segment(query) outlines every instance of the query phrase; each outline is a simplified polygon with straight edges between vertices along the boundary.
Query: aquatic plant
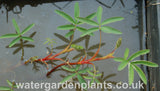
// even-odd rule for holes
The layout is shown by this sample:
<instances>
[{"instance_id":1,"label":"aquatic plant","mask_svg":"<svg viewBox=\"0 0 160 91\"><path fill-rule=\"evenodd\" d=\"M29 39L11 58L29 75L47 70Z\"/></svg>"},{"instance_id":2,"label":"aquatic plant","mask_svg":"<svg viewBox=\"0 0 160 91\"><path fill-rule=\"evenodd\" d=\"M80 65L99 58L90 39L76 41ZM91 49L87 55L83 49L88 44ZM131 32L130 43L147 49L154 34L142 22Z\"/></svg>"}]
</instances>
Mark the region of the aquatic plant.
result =
<instances>
[{"instance_id":1,"label":"aquatic plant","mask_svg":"<svg viewBox=\"0 0 160 91\"><path fill-rule=\"evenodd\" d=\"M129 53L129 49L127 47L124 56L124 58L115 57L114 54L117 48L119 48L121 44L122 38L119 38L115 44L115 46L110 53L104 56L100 57L97 56L100 51L101 45L101 36L102 38L101 32L103 32L109 34L122 34L122 32L116 29L105 25L107 24L123 20L125 18L121 17L112 17L102 21L102 14L103 10L102 7L98 7L97 12L95 13L93 13L86 17L81 17L79 16L80 12L79 11L79 7L78 3L75 4L74 13L74 19L63 11L56 10L55 12L64 18L72 24L67 25L63 25L58 27L57 29L60 30L69 30L69 32L64 36L66 37L70 37L70 40L68 45L61 51L53 55L52 53L51 53L45 57L44 58L32 57L24 63L26 64L30 62L41 62L45 64L46 64L48 70L48 66L47 61L52 61L56 60L64 62L56 66L47 73L46 76L48 76L57 69L61 67L61 68L71 72L74 72L67 76L61 81L62 83L71 79L72 78L76 77L80 83L85 83L86 78L91 80L91 82L95 82L99 83L100 82L96 77L96 76L100 76L103 74L97 74L98 70L97 72L94 62L108 59L114 58L115 61L121 62L121 63L118 68L119 71L122 70L128 65L129 77L128 75L129 81L128 79L129 83L130 86L133 82L134 78L134 69L135 69L144 83L147 84L147 81L145 75L141 69L137 66L139 64L151 67L157 67L159 66L155 63L154 63L144 60L131 61L135 58L141 55L143 55L149 53L149 49L141 50L135 53L128 58ZM100 38L97 51L96 51L92 57L88 58L88 55L86 54L83 56L79 57L79 59L75 62L71 62L71 60L70 59L66 59L58 58L59 55L66 53L68 53L75 50L80 50L84 48L84 47L73 43L75 29L83 33L79 36L81 37L85 36L94 35L94 32L99 31L100 35ZM89 29L85 29L87 28L76 26L81 24L87 24L93 26L95 26ZM82 65L86 65L87 64L91 65L93 66L93 70L89 67L84 68L80 66ZM92 20L96 15L97 19L97 22ZM88 74L91 76L82 76L82 74Z\"/></svg>"},{"instance_id":2,"label":"aquatic plant","mask_svg":"<svg viewBox=\"0 0 160 91\"><path fill-rule=\"evenodd\" d=\"M17 43L19 41L20 41L22 49L22 53L21 60L23 60L24 52L23 44L23 40L29 41L33 42L34 40L30 37L22 36L31 29L35 24L31 24L27 27L21 32L20 33L20 29L16 21L15 20L14 18L12 21L14 27L16 31L16 33L15 34L11 33L12 34L7 34L0 36L1 40L3 38L16 38L10 42L9 47L11 47Z\"/></svg>"},{"instance_id":3,"label":"aquatic plant","mask_svg":"<svg viewBox=\"0 0 160 91\"><path fill-rule=\"evenodd\" d=\"M6 80L7 84L11 87L4 86L0 86L0 90L5 91L14 91L14 88L17 88L16 84L14 83L16 82L12 82L8 80Z\"/></svg>"}]
</instances>

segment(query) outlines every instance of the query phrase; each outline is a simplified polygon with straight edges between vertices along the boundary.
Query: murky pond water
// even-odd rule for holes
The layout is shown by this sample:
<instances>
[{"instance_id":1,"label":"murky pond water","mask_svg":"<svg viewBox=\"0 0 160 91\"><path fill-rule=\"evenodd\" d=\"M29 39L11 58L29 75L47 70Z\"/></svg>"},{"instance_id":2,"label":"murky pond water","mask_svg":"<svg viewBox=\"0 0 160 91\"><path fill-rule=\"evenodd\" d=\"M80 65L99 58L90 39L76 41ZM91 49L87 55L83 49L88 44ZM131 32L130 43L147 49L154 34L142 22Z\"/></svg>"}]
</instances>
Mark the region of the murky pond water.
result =
<instances>
[{"instance_id":1,"label":"murky pond water","mask_svg":"<svg viewBox=\"0 0 160 91\"><path fill-rule=\"evenodd\" d=\"M60 36L63 36L69 31L57 30L57 26L68 24L70 23L64 19L60 16L55 13L54 10L59 9L67 13L72 16L74 16L74 7L75 1L63 1L65 2L46 3L37 5L35 8L29 5L25 5L22 9L20 13L15 13L11 11L7 12L4 6L1 7L0 12L0 25L1 29L0 31L0 35L3 35L7 33L13 33L15 32L14 28L12 24L12 20L14 17L21 29L22 30L30 24L35 23L35 26L29 32L24 35L27 36L33 35L34 42L28 42L25 44L30 46L24 46L24 61L34 56L38 56L40 58L44 58L47 54L47 47L51 47L43 44L47 38L55 39L56 43L53 44L55 52L59 52L68 42L64 41ZM83 1L76 1L79 2L80 10L80 16L84 17L91 13L96 12L98 7L101 6L103 7L103 16L102 20L112 17L120 16L126 18L122 21L110 24L109 25L121 31L124 34L120 35L106 34L102 33L102 43L104 44L99 53L104 56L112 50L118 38L122 36L122 44L120 48L116 52L115 56L122 57L126 48L130 48L130 54L134 53L140 49L139 38L139 31L137 27L138 22L137 17L138 19L138 11L136 5L138 4L133 0L81 0ZM57 71L52 73L51 78L45 77L47 70L45 66L40 64L33 66L33 64L25 65L20 65L21 61L21 53L20 46L9 48L5 47L10 43L12 39L0 39L0 85L6 85L6 79L10 80L14 80L17 82L28 82L32 81L37 82L60 82L63 78L59 75L65 75L69 73L62 71ZM104 72L104 77L109 75L113 75L112 77L107 79L107 81L124 82L128 82L128 72L126 67L123 71L116 71L119 64L111 59L107 60L104 60L94 63L100 72ZM99 43L99 34L97 31L94 36L89 38L86 43L87 38L81 41L77 41L77 44L83 45L89 54L96 52L97 48L95 48L88 50L91 47ZM70 53L69 57L72 58L76 56L76 55L81 53L76 51ZM81 32L75 32L74 39L73 41L78 40ZM15 12L20 10L19 6L12 8ZM135 73L135 82L139 81L139 77ZM89 28L86 24L82 26ZM37 91L32 89L27 91ZM39 70L36 70L35 67L38 67ZM73 62L74 62L78 59L74 59ZM134 90L133 88L128 91ZM117 91L117 89L112 90ZM120 89L122 91L125 89ZM21 91L23 90L18 90ZM67 90L70 91L72 90Z\"/></svg>"}]
</instances>

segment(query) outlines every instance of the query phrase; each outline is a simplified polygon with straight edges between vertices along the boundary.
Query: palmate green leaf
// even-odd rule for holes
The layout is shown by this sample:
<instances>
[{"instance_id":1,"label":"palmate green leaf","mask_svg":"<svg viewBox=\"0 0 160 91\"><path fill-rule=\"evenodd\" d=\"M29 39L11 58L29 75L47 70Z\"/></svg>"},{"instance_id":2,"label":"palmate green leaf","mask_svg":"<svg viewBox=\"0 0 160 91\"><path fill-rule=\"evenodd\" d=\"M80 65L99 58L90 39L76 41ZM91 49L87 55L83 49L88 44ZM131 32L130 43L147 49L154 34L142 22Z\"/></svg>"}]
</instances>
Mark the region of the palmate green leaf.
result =
<instances>
[{"instance_id":1,"label":"palmate green leaf","mask_svg":"<svg viewBox=\"0 0 160 91\"><path fill-rule=\"evenodd\" d=\"M87 31L88 30L82 27L76 27L78 31L83 32L83 33Z\"/></svg>"},{"instance_id":2,"label":"palmate green leaf","mask_svg":"<svg viewBox=\"0 0 160 91\"><path fill-rule=\"evenodd\" d=\"M97 74L94 76L101 76L103 74L101 73Z\"/></svg>"},{"instance_id":3,"label":"palmate green leaf","mask_svg":"<svg viewBox=\"0 0 160 91\"><path fill-rule=\"evenodd\" d=\"M136 71L144 83L147 84L147 80L145 75L143 71L137 66L133 64L132 67L133 65L133 67Z\"/></svg>"},{"instance_id":4,"label":"palmate green leaf","mask_svg":"<svg viewBox=\"0 0 160 91\"><path fill-rule=\"evenodd\" d=\"M142 55L149 53L151 51L148 49L143 49L145 50L141 50L135 53L129 57L128 61L130 61L139 56Z\"/></svg>"},{"instance_id":5,"label":"palmate green leaf","mask_svg":"<svg viewBox=\"0 0 160 91\"><path fill-rule=\"evenodd\" d=\"M78 74L77 73L77 78L80 83L80 84L85 83L86 83L82 76ZM84 89L85 84L83 84L82 86Z\"/></svg>"},{"instance_id":6,"label":"palmate green leaf","mask_svg":"<svg viewBox=\"0 0 160 91\"><path fill-rule=\"evenodd\" d=\"M86 18L91 20L92 19L96 16L96 13L91 13L93 14L88 15Z\"/></svg>"},{"instance_id":7,"label":"palmate green leaf","mask_svg":"<svg viewBox=\"0 0 160 91\"><path fill-rule=\"evenodd\" d=\"M33 27L36 25L34 24L30 24L29 26L24 29L21 33L21 35L25 34L27 32Z\"/></svg>"},{"instance_id":8,"label":"palmate green leaf","mask_svg":"<svg viewBox=\"0 0 160 91\"><path fill-rule=\"evenodd\" d=\"M99 26L97 25L99 24L94 21L87 18L77 17L78 18L75 18L81 22L89 24L95 26Z\"/></svg>"},{"instance_id":9,"label":"palmate green leaf","mask_svg":"<svg viewBox=\"0 0 160 91\"><path fill-rule=\"evenodd\" d=\"M13 26L14 26L17 33L20 34L20 30L18 25L15 19L12 19Z\"/></svg>"},{"instance_id":10,"label":"palmate green leaf","mask_svg":"<svg viewBox=\"0 0 160 91\"><path fill-rule=\"evenodd\" d=\"M128 72L129 70L128 75L128 80L130 86L133 82L134 80L134 70L131 63L130 65L129 63L128 68Z\"/></svg>"},{"instance_id":11,"label":"palmate green leaf","mask_svg":"<svg viewBox=\"0 0 160 91\"><path fill-rule=\"evenodd\" d=\"M59 14L61 16L70 22L70 23L75 24L75 22L72 18L72 17L62 11L56 10L55 9L55 13Z\"/></svg>"},{"instance_id":12,"label":"palmate green leaf","mask_svg":"<svg viewBox=\"0 0 160 91\"><path fill-rule=\"evenodd\" d=\"M96 15L96 13L93 13L84 18L90 19L90 20L94 18ZM82 22L78 22L78 25L83 24Z\"/></svg>"},{"instance_id":13,"label":"palmate green leaf","mask_svg":"<svg viewBox=\"0 0 160 91\"><path fill-rule=\"evenodd\" d=\"M115 49L119 48L121 45L122 38L119 38L116 43L116 45Z\"/></svg>"},{"instance_id":14,"label":"palmate green leaf","mask_svg":"<svg viewBox=\"0 0 160 91\"><path fill-rule=\"evenodd\" d=\"M82 32L83 33L84 33L89 30L86 29L81 27L76 27L78 31ZM91 33L87 35L93 36L95 34Z\"/></svg>"},{"instance_id":15,"label":"palmate green leaf","mask_svg":"<svg viewBox=\"0 0 160 91\"><path fill-rule=\"evenodd\" d=\"M12 89L10 87L0 86L0 90L9 91Z\"/></svg>"},{"instance_id":16,"label":"palmate green leaf","mask_svg":"<svg viewBox=\"0 0 160 91\"><path fill-rule=\"evenodd\" d=\"M70 30L75 28L75 26L73 25L61 25L63 26L58 26L57 29L60 30Z\"/></svg>"},{"instance_id":17,"label":"palmate green leaf","mask_svg":"<svg viewBox=\"0 0 160 91\"><path fill-rule=\"evenodd\" d=\"M101 22L102 14L103 10L101 6L99 6L99 8L97 10L97 20L100 25Z\"/></svg>"},{"instance_id":18,"label":"palmate green leaf","mask_svg":"<svg viewBox=\"0 0 160 91\"><path fill-rule=\"evenodd\" d=\"M16 41L17 42L22 38L20 37L17 38L12 41L11 42L9 45L9 47L12 47L15 43L16 45Z\"/></svg>"},{"instance_id":19,"label":"palmate green leaf","mask_svg":"<svg viewBox=\"0 0 160 91\"><path fill-rule=\"evenodd\" d=\"M9 38L18 37L20 35L16 34L6 34L1 36L0 37L1 38Z\"/></svg>"},{"instance_id":20,"label":"palmate green leaf","mask_svg":"<svg viewBox=\"0 0 160 91\"><path fill-rule=\"evenodd\" d=\"M88 35L96 31L98 31L99 28L98 27L94 27L89 29L87 29L89 30L85 32L80 36L82 37L86 35Z\"/></svg>"},{"instance_id":21,"label":"palmate green leaf","mask_svg":"<svg viewBox=\"0 0 160 91\"><path fill-rule=\"evenodd\" d=\"M33 42L35 41L31 38L29 37L20 37L24 40L30 41Z\"/></svg>"},{"instance_id":22,"label":"palmate green leaf","mask_svg":"<svg viewBox=\"0 0 160 91\"><path fill-rule=\"evenodd\" d=\"M123 63L122 61L118 67L118 71L121 71L122 70L127 66L128 62L129 61L123 61Z\"/></svg>"},{"instance_id":23,"label":"palmate green leaf","mask_svg":"<svg viewBox=\"0 0 160 91\"><path fill-rule=\"evenodd\" d=\"M158 64L148 61L144 60L137 60L133 62L130 63L134 64L138 64L147 66L152 67L158 67Z\"/></svg>"},{"instance_id":24,"label":"palmate green leaf","mask_svg":"<svg viewBox=\"0 0 160 91\"><path fill-rule=\"evenodd\" d=\"M12 86L13 85L12 82L11 82L8 80L5 81L7 82L9 86Z\"/></svg>"},{"instance_id":25,"label":"palmate green leaf","mask_svg":"<svg viewBox=\"0 0 160 91\"><path fill-rule=\"evenodd\" d=\"M70 31L64 36L67 38L74 34L74 31Z\"/></svg>"},{"instance_id":26,"label":"palmate green leaf","mask_svg":"<svg viewBox=\"0 0 160 91\"><path fill-rule=\"evenodd\" d=\"M123 59L125 58L116 57L118 58L114 58L115 61L120 62L127 61Z\"/></svg>"},{"instance_id":27,"label":"palmate green leaf","mask_svg":"<svg viewBox=\"0 0 160 91\"><path fill-rule=\"evenodd\" d=\"M102 83L97 79L96 78L94 79L96 83Z\"/></svg>"},{"instance_id":28,"label":"palmate green leaf","mask_svg":"<svg viewBox=\"0 0 160 91\"><path fill-rule=\"evenodd\" d=\"M66 66L62 66L62 68L68 71L69 71L73 72L77 70L76 69L67 67Z\"/></svg>"},{"instance_id":29,"label":"palmate green leaf","mask_svg":"<svg viewBox=\"0 0 160 91\"><path fill-rule=\"evenodd\" d=\"M120 21L124 19L123 17L112 17L110 18L105 20L100 24L103 25L115 22Z\"/></svg>"},{"instance_id":30,"label":"palmate green leaf","mask_svg":"<svg viewBox=\"0 0 160 91\"><path fill-rule=\"evenodd\" d=\"M78 73L82 74L87 72L88 71L92 70L92 68L86 68L82 70L77 71L79 72Z\"/></svg>"},{"instance_id":31,"label":"palmate green leaf","mask_svg":"<svg viewBox=\"0 0 160 91\"><path fill-rule=\"evenodd\" d=\"M90 71L87 72L92 76L95 76L94 75L94 73ZM94 77L92 77L92 78L93 78Z\"/></svg>"},{"instance_id":32,"label":"palmate green leaf","mask_svg":"<svg viewBox=\"0 0 160 91\"><path fill-rule=\"evenodd\" d=\"M80 65L76 65L75 70L77 71L80 67Z\"/></svg>"},{"instance_id":33,"label":"palmate green leaf","mask_svg":"<svg viewBox=\"0 0 160 91\"><path fill-rule=\"evenodd\" d=\"M124 57L125 61L128 57L129 53L129 48L126 48L125 50Z\"/></svg>"},{"instance_id":34,"label":"palmate green leaf","mask_svg":"<svg viewBox=\"0 0 160 91\"><path fill-rule=\"evenodd\" d=\"M106 33L118 34L122 34L123 33L118 30L108 26L103 26L102 25L101 30Z\"/></svg>"},{"instance_id":35,"label":"palmate green leaf","mask_svg":"<svg viewBox=\"0 0 160 91\"><path fill-rule=\"evenodd\" d=\"M77 17L79 17L80 13L79 5L78 2L76 2L74 8L74 15L75 19Z\"/></svg>"},{"instance_id":36,"label":"palmate green leaf","mask_svg":"<svg viewBox=\"0 0 160 91\"><path fill-rule=\"evenodd\" d=\"M82 76L86 79L93 79L93 77L87 76Z\"/></svg>"},{"instance_id":37,"label":"palmate green leaf","mask_svg":"<svg viewBox=\"0 0 160 91\"><path fill-rule=\"evenodd\" d=\"M63 83L69 80L75 76L76 76L76 73L74 73L72 74L67 76L59 83Z\"/></svg>"}]
</instances>

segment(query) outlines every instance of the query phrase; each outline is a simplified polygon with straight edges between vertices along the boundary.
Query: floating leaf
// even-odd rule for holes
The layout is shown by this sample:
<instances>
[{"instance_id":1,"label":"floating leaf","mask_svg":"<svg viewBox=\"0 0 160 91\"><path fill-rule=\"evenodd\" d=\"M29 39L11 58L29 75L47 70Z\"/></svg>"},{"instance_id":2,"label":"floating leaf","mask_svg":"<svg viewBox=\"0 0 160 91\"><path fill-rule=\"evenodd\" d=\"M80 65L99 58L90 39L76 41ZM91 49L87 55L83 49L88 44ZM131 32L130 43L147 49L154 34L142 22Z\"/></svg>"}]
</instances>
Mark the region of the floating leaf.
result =
<instances>
[{"instance_id":1,"label":"floating leaf","mask_svg":"<svg viewBox=\"0 0 160 91\"><path fill-rule=\"evenodd\" d=\"M63 83L69 80L73 77L76 76L76 73L74 73L72 74L67 76L59 83Z\"/></svg>"},{"instance_id":2,"label":"floating leaf","mask_svg":"<svg viewBox=\"0 0 160 91\"><path fill-rule=\"evenodd\" d=\"M118 58L114 58L114 60L118 62L122 62L125 61L124 58L116 57Z\"/></svg>"},{"instance_id":3,"label":"floating leaf","mask_svg":"<svg viewBox=\"0 0 160 91\"><path fill-rule=\"evenodd\" d=\"M86 68L82 70L77 71L79 72L78 73L82 74L87 72L88 71L92 70L92 68Z\"/></svg>"},{"instance_id":4,"label":"floating leaf","mask_svg":"<svg viewBox=\"0 0 160 91\"><path fill-rule=\"evenodd\" d=\"M96 31L98 31L99 28L98 27L94 27L94 28L87 29L89 30L85 32L80 36L82 37L86 35L90 34Z\"/></svg>"},{"instance_id":5,"label":"floating leaf","mask_svg":"<svg viewBox=\"0 0 160 91\"><path fill-rule=\"evenodd\" d=\"M79 80L80 84L85 83L86 83L82 76L78 74L77 73L78 82ZM85 84L84 84L82 86L85 90L84 86L85 88Z\"/></svg>"},{"instance_id":6,"label":"floating leaf","mask_svg":"<svg viewBox=\"0 0 160 91\"><path fill-rule=\"evenodd\" d=\"M124 57L125 61L128 57L129 53L129 49L127 48L125 50Z\"/></svg>"},{"instance_id":7,"label":"floating leaf","mask_svg":"<svg viewBox=\"0 0 160 91\"><path fill-rule=\"evenodd\" d=\"M96 78L94 79L96 83L102 83L97 79Z\"/></svg>"},{"instance_id":8,"label":"floating leaf","mask_svg":"<svg viewBox=\"0 0 160 91\"><path fill-rule=\"evenodd\" d=\"M123 61L123 63L122 61L118 67L118 70L121 71L122 70L127 66L128 62L129 61Z\"/></svg>"},{"instance_id":9,"label":"floating leaf","mask_svg":"<svg viewBox=\"0 0 160 91\"><path fill-rule=\"evenodd\" d=\"M75 70L77 71L80 67L80 65L76 65Z\"/></svg>"},{"instance_id":10,"label":"floating leaf","mask_svg":"<svg viewBox=\"0 0 160 91\"><path fill-rule=\"evenodd\" d=\"M31 24L21 32L21 35L25 34L27 32L33 27L34 27L35 24Z\"/></svg>"},{"instance_id":11,"label":"floating leaf","mask_svg":"<svg viewBox=\"0 0 160 91\"><path fill-rule=\"evenodd\" d=\"M101 29L103 32L108 33L118 34L122 34L123 33L118 30L108 26L102 26Z\"/></svg>"},{"instance_id":12,"label":"floating leaf","mask_svg":"<svg viewBox=\"0 0 160 91\"><path fill-rule=\"evenodd\" d=\"M131 63L130 65L129 63L128 69L129 73L128 71L128 80L129 78L128 82L129 80L129 85L131 85L133 83L134 79L134 70Z\"/></svg>"},{"instance_id":13,"label":"floating leaf","mask_svg":"<svg viewBox=\"0 0 160 91\"><path fill-rule=\"evenodd\" d=\"M30 41L33 42L35 41L31 38L29 37L20 37L24 40Z\"/></svg>"},{"instance_id":14,"label":"floating leaf","mask_svg":"<svg viewBox=\"0 0 160 91\"><path fill-rule=\"evenodd\" d=\"M119 38L116 43L116 48L115 49L119 48L121 44L122 38Z\"/></svg>"},{"instance_id":15,"label":"floating leaf","mask_svg":"<svg viewBox=\"0 0 160 91\"><path fill-rule=\"evenodd\" d=\"M149 53L151 51L148 49L144 49L146 50L141 50L135 53L129 57L128 61L130 61L139 56L142 55Z\"/></svg>"},{"instance_id":16,"label":"floating leaf","mask_svg":"<svg viewBox=\"0 0 160 91\"><path fill-rule=\"evenodd\" d=\"M94 76L94 73L89 71L87 72L92 76Z\"/></svg>"},{"instance_id":17,"label":"floating leaf","mask_svg":"<svg viewBox=\"0 0 160 91\"><path fill-rule=\"evenodd\" d=\"M70 30L75 28L75 26L73 25L61 25L63 26L58 26L57 29L60 30Z\"/></svg>"},{"instance_id":18,"label":"floating leaf","mask_svg":"<svg viewBox=\"0 0 160 91\"><path fill-rule=\"evenodd\" d=\"M115 22L120 21L124 19L123 17L112 17L110 18L105 20L100 24L103 25Z\"/></svg>"},{"instance_id":19,"label":"floating leaf","mask_svg":"<svg viewBox=\"0 0 160 91\"><path fill-rule=\"evenodd\" d=\"M103 10L101 6L100 5L97 11L97 20L100 25L101 22L102 14Z\"/></svg>"},{"instance_id":20,"label":"floating leaf","mask_svg":"<svg viewBox=\"0 0 160 91\"><path fill-rule=\"evenodd\" d=\"M80 21L81 22L82 22L95 26L99 26L97 25L99 24L94 21L87 18L77 17L76 19Z\"/></svg>"},{"instance_id":21,"label":"floating leaf","mask_svg":"<svg viewBox=\"0 0 160 91\"><path fill-rule=\"evenodd\" d=\"M84 18L90 19L90 20L94 18L96 15L96 13L93 13ZM78 26L80 24L84 24L82 22L78 22Z\"/></svg>"},{"instance_id":22,"label":"floating leaf","mask_svg":"<svg viewBox=\"0 0 160 91\"><path fill-rule=\"evenodd\" d=\"M82 27L75 27L81 32L86 32L88 30Z\"/></svg>"},{"instance_id":23,"label":"floating leaf","mask_svg":"<svg viewBox=\"0 0 160 91\"><path fill-rule=\"evenodd\" d=\"M12 88L1 86L0 85L0 90L9 90L10 91L11 89Z\"/></svg>"},{"instance_id":24,"label":"floating leaf","mask_svg":"<svg viewBox=\"0 0 160 91\"><path fill-rule=\"evenodd\" d=\"M74 15L75 19L77 17L79 17L80 13L79 5L76 1L74 8Z\"/></svg>"},{"instance_id":25,"label":"floating leaf","mask_svg":"<svg viewBox=\"0 0 160 91\"><path fill-rule=\"evenodd\" d=\"M55 10L55 13L59 14L61 16L73 24L75 24L75 22L72 18L72 17L65 13L61 11L57 10Z\"/></svg>"},{"instance_id":26,"label":"floating leaf","mask_svg":"<svg viewBox=\"0 0 160 91\"><path fill-rule=\"evenodd\" d=\"M16 34L6 34L1 36L0 37L1 38L7 38L18 37L20 35Z\"/></svg>"},{"instance_id":27,"label":"floating leaf","mask_svg":"<svg viewBox=\"0 0 160 91\"><path fill-rule=\"evenodd\" d=\"M94 76L101 76L103 74L101 73L97 74Z\"/></svg>"},{"instance_id":28,"label":"floating leaf","mask_svg":"<svg viewBox=\"0 0 160 91\"><path fill-rule=\"evenodd\" d=\"M93 77L87 76L82 76L86 79L93 79Z\"/></svg>"},{"instance_id":29,"label":"floating leaf","mask_svg":"<svg viewBox=\"0 0 160 91\"><path fill-rule=\"evenodd\" d=\"M131 63L134 64L139 64L151 67L158 67L158 64L148 61L144 60L137 60Z\"/></svg>"},{"instance_id":30,"label":"floating leaf","mask_svg":"<svg viewBox=\"0 0 160 91\"><path fill-rule=\"evenodd\" d=\"M12 19L13 26L14 26L17 33L20 34L20 30L18 25L15 19Z\"/></svg>"},{"instance_id":31,"label":"floating leaf","mask_svg":"<svg viewBox=\"0 0 160 91\"><path fill-rule=\"evenodd\" d=\"M19 37L15 39L9 44L9 47L11 47L22 38L20 37Z\"/></svg>"},{"instance_id":32,"label":"floating leaf","mask_svg":"<svg viewBox=\"0 0 160 91\"><path fill-rule=\"evenodd\" d=\"M137 66L133 64L133 67L136 71L144 83L147 84L147 80L145 75L143 71Z\"/></svg>"},{"instance_id":33,"label":"floating leaf","mask_svg":"<svg viewBox=\"0 0 160 91\"><path fill-rule=\"evenodd\" d=\"M65 66L62 66L62 68L68 71L74 72L75 71L77 70L73 68L69 68Z\"/></svg>"},{"instance_id":34,"label":"floating leaf","mask_svg":"<svg viewBox=\"0 0 160 91\"><path fill-rule=\"evenodd\" d=\"M7 82L9 86L12 86L13 85L12 82L11 82L8 80L5 81Z\"/></svg>"},{"instance_id":35,"label":"floating leaf","mask_svg":"<svg viewBox=\"0 0 160 91\"><path fill-rule=\"evenodd\" d=\"M89 19L93 19L96 15L96 13L93 13L89 15L85 18Z\"/></svg>"},{"instance_id":36,"label":"floating leaf","mask_svg":"<svg viewBox=\"0 0 160 91\"><path fill-rule=\"evenodd\" d=\"M65 36L66 38L69 37L74 34L74 31L69 31Z\"/></svg>"}]
</instances>

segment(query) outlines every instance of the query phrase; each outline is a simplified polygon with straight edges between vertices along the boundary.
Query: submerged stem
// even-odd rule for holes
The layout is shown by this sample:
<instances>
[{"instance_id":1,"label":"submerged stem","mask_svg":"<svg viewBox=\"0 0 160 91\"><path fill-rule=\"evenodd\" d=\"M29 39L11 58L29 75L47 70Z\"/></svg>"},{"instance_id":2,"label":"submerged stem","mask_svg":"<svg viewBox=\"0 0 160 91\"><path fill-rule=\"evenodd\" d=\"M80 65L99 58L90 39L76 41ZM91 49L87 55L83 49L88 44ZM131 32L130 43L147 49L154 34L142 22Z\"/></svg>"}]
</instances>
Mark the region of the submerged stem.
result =
<instances>
[{"instance_id":1,"label":"submerged stem","mask_svg":"<svg viewBox=\"0 0 160 91\"><path fill-rule=\"evenodd\" d=\"M23 39L20 39L21 46L22 50L21 60L23 60L24 52L23 43Z\"/></svg>"}]
</instances>

